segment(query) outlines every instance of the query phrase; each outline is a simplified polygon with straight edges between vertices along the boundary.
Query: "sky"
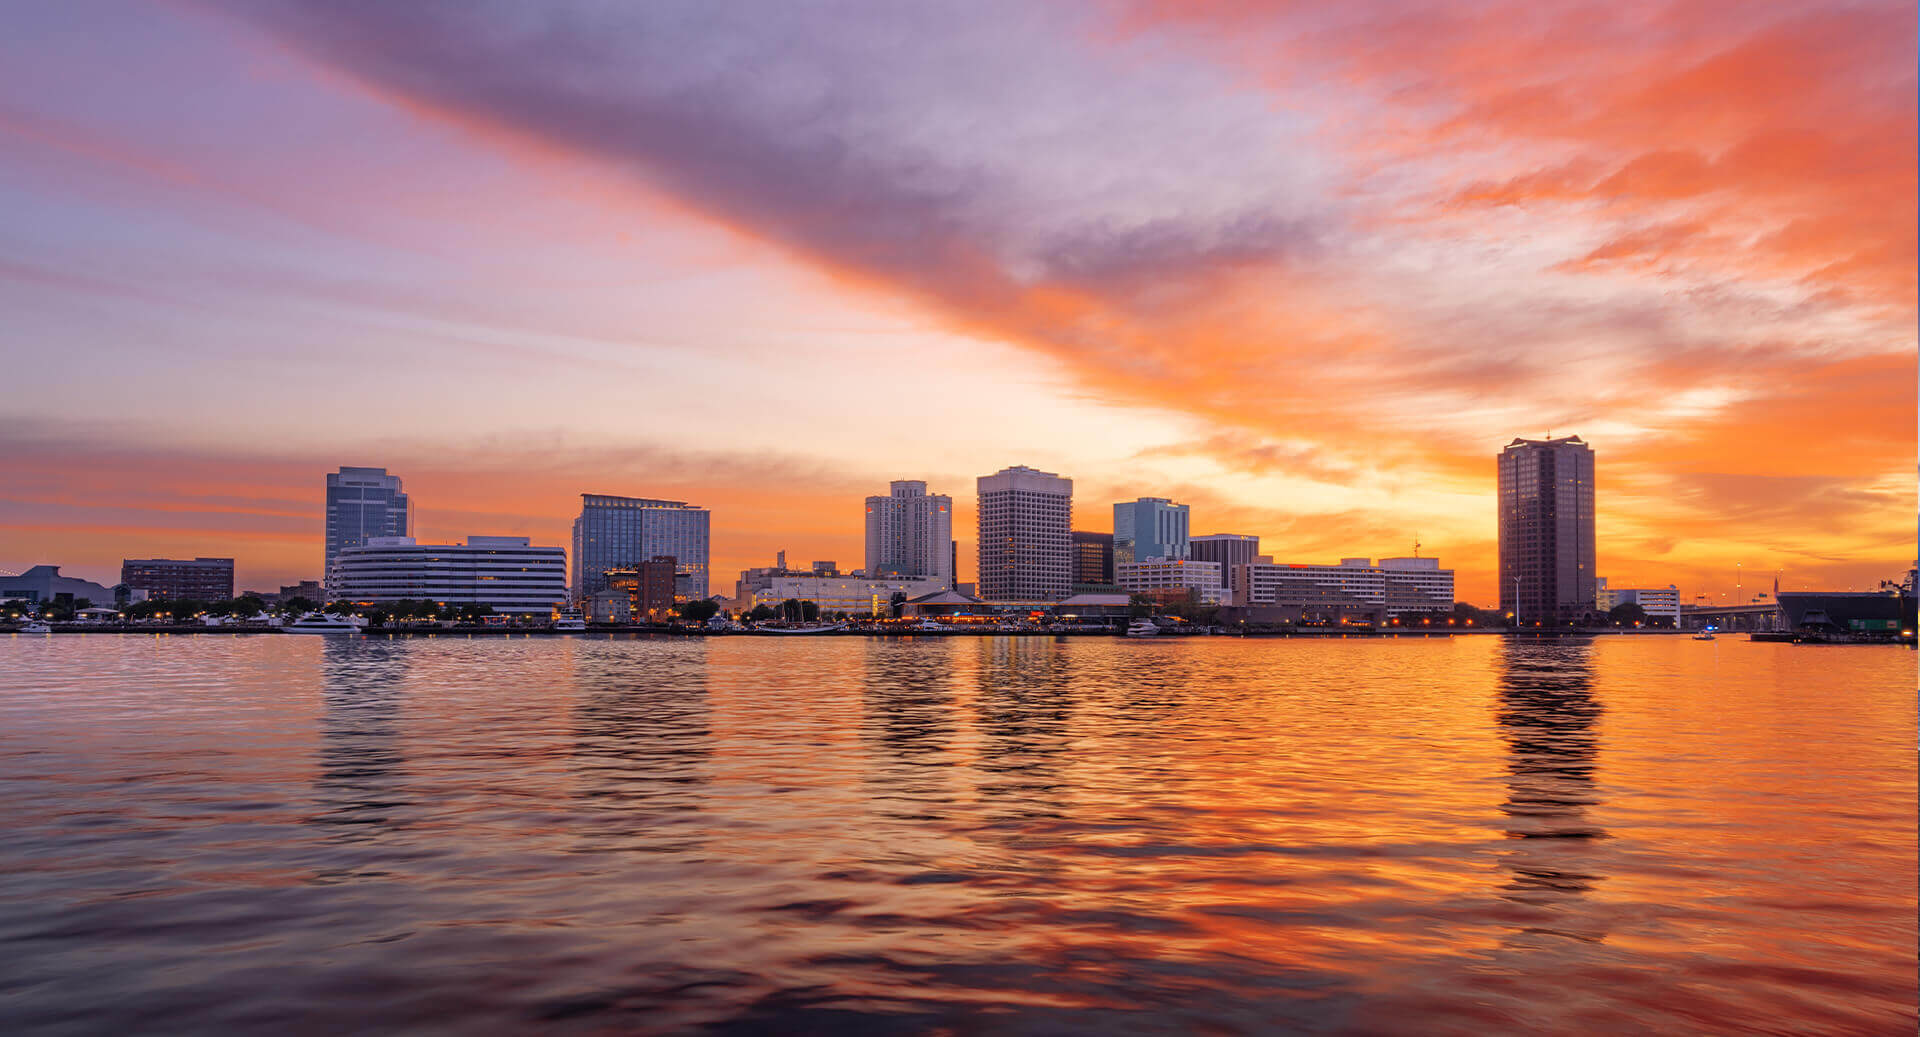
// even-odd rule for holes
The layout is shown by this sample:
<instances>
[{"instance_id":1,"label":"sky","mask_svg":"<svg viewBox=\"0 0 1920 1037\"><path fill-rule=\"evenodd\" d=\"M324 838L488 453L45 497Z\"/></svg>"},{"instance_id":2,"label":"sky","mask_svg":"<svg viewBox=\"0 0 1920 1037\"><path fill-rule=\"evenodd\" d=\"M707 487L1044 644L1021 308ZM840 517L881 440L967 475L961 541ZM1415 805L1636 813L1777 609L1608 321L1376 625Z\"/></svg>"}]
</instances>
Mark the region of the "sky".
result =
<instances>
[{"instance_id":1,"label":"sky","mask_svg":"<svg viewBox=\"0 0 1920 1037\"><path fill-rule=\"evenodd\" d=\"M11 9L0 66L0 569L46 564L112 584L122 557L232 555L248 589L320 577L324 474L342 465L383 466L404 479L423 541L512 534L563 546L582 491L681 499L712 508L715 586L774 555L862 564L862 498L909 478L955 497L962 580L972 577L974 477L1021 463L1075 479L1075 528L1109 530L1112 502L1157 495L1190 504L1194 533L1252 533L1282 562L1427 554L1456 569L1461 600L1495 600L1495 456L1512 438L1578 434L1596 449L1599 572L1615 586L1669 585L1717 601L1770 587L1868 589L1911 566L1916 547L1916 21L1911 3L1673 3L859 2L723 5L700 2L268 0L144 4L72 0Z\"/></svg>"}]
</instances>

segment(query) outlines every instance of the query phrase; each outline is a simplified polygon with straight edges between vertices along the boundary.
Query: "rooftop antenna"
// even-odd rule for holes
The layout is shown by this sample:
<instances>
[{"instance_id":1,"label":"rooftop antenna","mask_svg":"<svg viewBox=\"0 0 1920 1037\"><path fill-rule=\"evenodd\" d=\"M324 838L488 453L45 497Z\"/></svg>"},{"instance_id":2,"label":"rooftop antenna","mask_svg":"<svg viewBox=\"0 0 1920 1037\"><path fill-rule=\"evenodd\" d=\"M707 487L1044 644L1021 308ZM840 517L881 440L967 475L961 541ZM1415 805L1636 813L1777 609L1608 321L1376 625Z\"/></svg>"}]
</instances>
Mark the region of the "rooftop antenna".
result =
<instances>
[{"instance_id":1,"label":"rooftop antenna","mask_svg":"<svg viewBox=\"0 0 1920 1037\"><path fill-rule=\"evenodd\" d=\"M1421 545L1416 531L1415 533L1413 547L1413 555L1416 559L1420 557L1420 549Z\"/></svg>"}]
</instances>

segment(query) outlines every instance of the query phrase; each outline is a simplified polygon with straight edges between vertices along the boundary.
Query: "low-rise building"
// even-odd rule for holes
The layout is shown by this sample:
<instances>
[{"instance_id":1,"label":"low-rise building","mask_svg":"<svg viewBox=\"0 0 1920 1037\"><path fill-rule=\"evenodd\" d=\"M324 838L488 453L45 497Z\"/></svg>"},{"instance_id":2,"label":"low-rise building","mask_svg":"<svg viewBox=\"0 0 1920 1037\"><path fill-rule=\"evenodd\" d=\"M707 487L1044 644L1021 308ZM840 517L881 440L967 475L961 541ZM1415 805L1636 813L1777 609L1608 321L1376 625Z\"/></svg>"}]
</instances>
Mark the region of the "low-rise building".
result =
<instances>
[{"instance_id":1,"label":"low-rise building","mask_svg":"<svg viewBox=\"0 0 1920 1037\"><path fill-rule=\"evenodd\" d=\"M1151 558L1141 561L1115 563L1117 585L1132 593L1143 594L1166 600L1189 595L1201 605L1220 605L1228 599L1218 563L1185 559Z\"/></svg>"},{"instance_id":2,"label":"low-rise building","mask_svg":"<svg viewBox=\"0 0 1920 1037\"><path fill-rule=\"evenodd\" d=\"M1246 566L1244 599L1234 603L1247 606L1286 606L1302 608L1305 619L1313 621L1317 610L1338 618L1372 606L1380 606L1388 617L1411 612L1449 612L1454 606L1454 573L1431 558L1388 558L1375 565L1367 558L1345 558L1337 565L1254 563Z\"/></svg>"},{"instance_id":3,"label":"low-rise building","mask_svg":"<svg viewBox=\"0 0 1920 1037\"><path fill-rule=\"evenodd\" d=\"M1671 622L1675 626L1680 625L1681 595L1675 584L1660 588L1610 588L1602 577L1597 582L1595 608L1603 614L1621 605L1636 604L1649 618Z\"/></svg>"},{"instance_id":4,"label":"low-rise building","mask_svg":"<svg viewBox=\"0 0 1920 1037\"><path fill-rule=\"evenodd\" d=\"M422 545L410 537L373 537L364 545L339 548L327 584L334 599L366 605L425 599L449 606L486 606L500 614L548 614L566 601L566 560L563 548L535 546L525 537L469 536L464 544Z\"/></svg>"},{"instance_id":5,"label":"low-rise building","mask_svg":"<svg viewBox=\"0 0 1920 1037\"><path fill-rule=\"evenodd\" d=\"M823 613L842 612L852 615L886 614L890 611L894 594L902 594L909 600L946 589L945 576L922 579L893 579L830 575L788 574L769 577L765 587L753 589L751 600L740 603L745 609L762 604L776 606L788 599L814 602Z\"/></svg>"},{"instance_id":6,"label":"low-rise building","mask_svg":"<svg viewBox=\"0 0 1920 1037\"><path fill-rule=\"evenodd\" d=\"M148 599L215 601L234 597L234 559L200 557L193 559L124 559L120 582L132 591L145 591Z\"/></svg>"},{"instance_id":7,"label":"low-rise building","mask_svg":"<svg viewBox=\"0 0 1920 1037\"><path fill-rule=\"evenodd\" d=\"M628 595L628 618L658 621L666 619L677 602L687 600L679 592L686 582L679 578L677 560L669 556L658 556L630 567L606 570L606 592Z\"/></svg>"},{"instance_id":8,"label":"low-rise building","mask_svg":"<svg viewBox=\"0 0 1920 1037\"><path fill-rule=\"evenodd\" d=\"M93 605L105 605L115 600L112 589L92 581L60 575L58 565L36 565L19 574L0 575L0 601L19 600L35 604L53 603L65 606L85 598Z\"/></svg>"}]
</instances>

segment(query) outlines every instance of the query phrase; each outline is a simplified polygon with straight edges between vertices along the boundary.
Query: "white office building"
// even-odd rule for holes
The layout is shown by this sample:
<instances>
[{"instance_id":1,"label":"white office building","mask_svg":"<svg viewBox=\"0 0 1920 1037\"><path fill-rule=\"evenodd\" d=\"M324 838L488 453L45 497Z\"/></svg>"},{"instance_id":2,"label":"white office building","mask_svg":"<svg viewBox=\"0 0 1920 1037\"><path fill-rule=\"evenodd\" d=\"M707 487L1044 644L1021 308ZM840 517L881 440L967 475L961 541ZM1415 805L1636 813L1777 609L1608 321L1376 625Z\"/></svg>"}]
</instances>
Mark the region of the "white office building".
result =
<instances>
[{"instance_id":1,"label":"white office building","mask_svg":"<svg viewBox=\"0 0 1920 1037\"><path fill-rule=\"evenodd\" d=\"M891 482L888 496L868 496L865 507L865 573L874 578L912 578L938 581L941 587L953 586L954 548L952 533L952 498L928 493L925 481L908 480Z\"/></svg>"},{"instance_id":2,"label":"white office building","mask_svg":"<svg viewBox=\"0 0 1920 1037\"><path fill-rule=\"evenodd\" d=\"M1220 564L1214 562L1159 558L1129 563L1115 562L1116 583L1129 592L1160 595L1170 592L1193 592L1201 605L1217 605L1225 603L1227 596L1226 588L1222 585Z\"/></svg>"},{"instance_id":3,"label":"white office building","mask_svg":"<svg viewBox=\"0 0 1920 1037\"><path fill-rule=\"evenodd\" d=\"M1454 605L1454 570L1440 568L1434 558L1386 558L1375 566L1369 558L1345 558L1337 565L1255 563L1245 566L1245 600L1235 604L1307 606L1383 606L1388 616L1410 612L1450 611Z\"/></svg>"},{"instance_id":4,"label":"white office building","mask_svg":"<svg viewBox=\"0 0 1920 1037\"><path fill-rule=\"evenodd\" d=\"M1672 585L1662 588L1611 588L1606 585L1607 581L1603 578L1597 581L1596 608L1603 613L1624 604L1637 604L1648 617L1668 620L1678 627L1680 616L1681 597L1677 586Z\"/></svg>"},{"instance_id":5,"label":"white office building","mask_svg":"<svg viewBox=\"0 0 1920 1037\"><path fill-rule=\"evenodd\" d=\"M371 537L365 545L341 548L329 576L329 592L334 599L366 604L425 599L452 606L485 605L502 614L546 614L565 602L566 594L566 560L563 548L532 546L526 537L469 536L464 544L420 545L410 537Z\"/></svg>"},{"instance_id":6,"label":"white office building","mask_svg":"<svg viewBox=\"0 0 1920 1037\"><path fill-rule=\"evenodd\" d=\"M1072 582L1071 520L1073 480L1024 466L1014 466L977 479L978 506L978 596L989 601L1058 601L1070 595Z\"/></svg>"},{"instance_id":7,"label":"white office building","mask_svg":"<svg viewBox=\"0 0 1920 1037\"><path fill-rule=\"evenodd\" d=\"M765 587L753 589L751 600L740 603L743 608L764 604L776 607L787 599L814 602L823 613L842 612L857 616L888 613L894 593L902 594L909 600L949 589L943 581L934 579L876 579L853 576L792 574L771 576Z\"/></svg>"}]
</instances>

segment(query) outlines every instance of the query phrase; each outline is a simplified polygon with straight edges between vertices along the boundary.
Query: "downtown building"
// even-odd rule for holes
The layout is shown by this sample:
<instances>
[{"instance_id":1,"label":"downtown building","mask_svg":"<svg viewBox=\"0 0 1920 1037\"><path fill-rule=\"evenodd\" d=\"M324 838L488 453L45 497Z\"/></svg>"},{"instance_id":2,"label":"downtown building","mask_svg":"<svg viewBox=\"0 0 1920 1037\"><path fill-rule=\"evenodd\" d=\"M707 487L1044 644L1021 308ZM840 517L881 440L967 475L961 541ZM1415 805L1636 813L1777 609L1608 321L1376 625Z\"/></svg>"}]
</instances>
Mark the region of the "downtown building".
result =
<instances>
[{"instance_id":1,"label":"downtown building","mask_svg":"<svg viewBox=\"0 0 1920 1037\"><path fill-rule=\"evenodd\" d=\"M1142 594L1163 602L1192 600L1202 605L1219 605L1228 600L1219 565L1209 561L1154 558L1136 562L1116 563L1116 582L1130 594Z\"/></svg>"},{"instance_id":2,"label":"downtown building","mask_svg":"<svg viewBox=\"0 0 1920 1037\"><path fill-rule=\"evenodd\" d=\"M865 574L872 578L899 578L934 581L945 589L954 586L955 545L952 535L952 498L946 495L929 495L925 481L907 480L890 482L890 494L865 498Z\"/></svg>"},{"instance_id":3,"label":"downtown building","mask_svg":"<svg viewBox=\"0 0 1920 1037\"><path fill-rule=\"evenodd\" d=\"M1115 567L1149 559L1185 559L1190 556L1189 509L1187 505L1174 503L1168 499L1143 497L1131 502L1113 504L1113 554Z\"/></svg>"},{"instance_id":4,"label":"downtown building","mask_svg":"<svg viewBox=\"0 0 1920 1037\"><path fill-rule=\"evenodd\" d=\"M765 586L752 591L750 600L740 602L740 608L751 608L758 605L778 606L788 599L815 603L823 614L839 612L857 616L888 614L895 594L902 595L903 602L951 590L943 580L864 576L833 573L790 573L771 577Z\"/></svg>"},{"instance_id":5,"label":"downtown building","mask_svg":"<svg viewBox=\"0 0 1920 1037\"><path fill-rule=\"evenodd\" d=\"M1211 562L1219 566L1223 586L1232 600L1237 600L1245 574L1245 567L1260 560L1259 549L1260 538L1256 535L1226 534L1211 534L1191 537L1189 557L1193 560Z\"/></svg>"},{"instance_id":6,"label":"downtown building","mask_svg":"<svg viewBox=\"0 0 1920 1037\"><path fill-rule=\"evenodd\" d=\"M1112 533L1071 531L1072 569L1072 583L1075 588L1090 587L1109 587L1115 585L1114 561L1114 539Z\"/></svg>"},{"instance_id":7,"label":"downtown building","mask_svg":"<svg viewBox=\"0 0 1920 1037\"><path fill-rule=\"evenodd\" d=\"M322 574L330 572L341 548L366 544L372 538L403 537L411 534L409 501L397 476L388 475L384 468L344 467L326 476L325 547Z\"/></svg>"},{"instance_id":8,"label":"downtown building","mask_svg":"<svg viewBox=\"0 0 1920 1037\"><path fill-rule=\"evenodd\" d=\"M1578 436L1542 440L1514 439L1498 457L1500 605L1503 611L1516 614L1518 622L1578 623L1596 608L1596 578L1594 453Z\"/></svg>"},{"instance_id":9,"label":"downtown building","mask_svg":"<svg viewBox=\"0 0 1920 1037\"><path fill-rule=\"evenodd\" d=\"M1377 566L1368 558L1343 558L1338 565L1256 562L1243 566L1245 594L1234 598L1234 604L1254 607L1273 606L1299 610L1304 619L1372 618L1376 621L1407 613L1450 612L1454 606L1454 570L1440 568L1436 558L1382 558Z\"/></svg>"},{"instance_id":10,"label":"downtown building","mask_svg":"<svg viewBox=\"0 0 1920 1037\"><path fill-rule=\"evenodd\" d=\"M1058 601L1070 595L1073 572L1071 552L1072 479L1017 465L977 479L978 507L978 596L990 600Z\"/></svg>"},{"instance_id":11,"label":"downtown building","mask_svg":"<svg viewBox=\"0 0 1920 1037\"><path fill-rule=\"evenodd\" d=\"M1617 606L1631 604L1639 606L1649 619L1667 620L1678 628L1681 616L1681 594L1676 585L1646 588L1608 588L1606 578L1597 578L1596 583L1595 611L1606 613Z\"/></svg>"},{"instance_id":12,"label":"downtown building","mask_svg":"<svg viewBox=\"0 0 1920 1037\"><path fill-rule=\"evenodd\" d=\"M410 537L377 537L362 545L341 548L329 573L328 586L333 599L363 605L425 599L447 606L486 606L500 614L549 614L566 600L566 560L563 548L532 546L526 537L469 536L464 544L420 545Z\"/></svg>"},{"instance_id":13,"label":"downtown building","mask_svg":"<svg viewBox=\"0 0 1920 1037\"><path fill-rule=\"evenodd\" d=\"M200 558L190 559L123 559L120 582L128 589L130 600L152 600L156 599L214 601L228 600L234 596L234 558Z\"/></svg>"},{"instance_id":14,"label":"downtown building","mask_svg":"<svg viewBox=\"0 0 1920 1037\"><path fill-rule=\"evenodd\" d=\"M633 568L658 556L675 558L681 585L688 598L707 598L709 590L710 511L681 501L588 494L582 494L582 509L572 528L572 593L581 600L607 588L607 571Z\"/></svg>"}]
</instances>

